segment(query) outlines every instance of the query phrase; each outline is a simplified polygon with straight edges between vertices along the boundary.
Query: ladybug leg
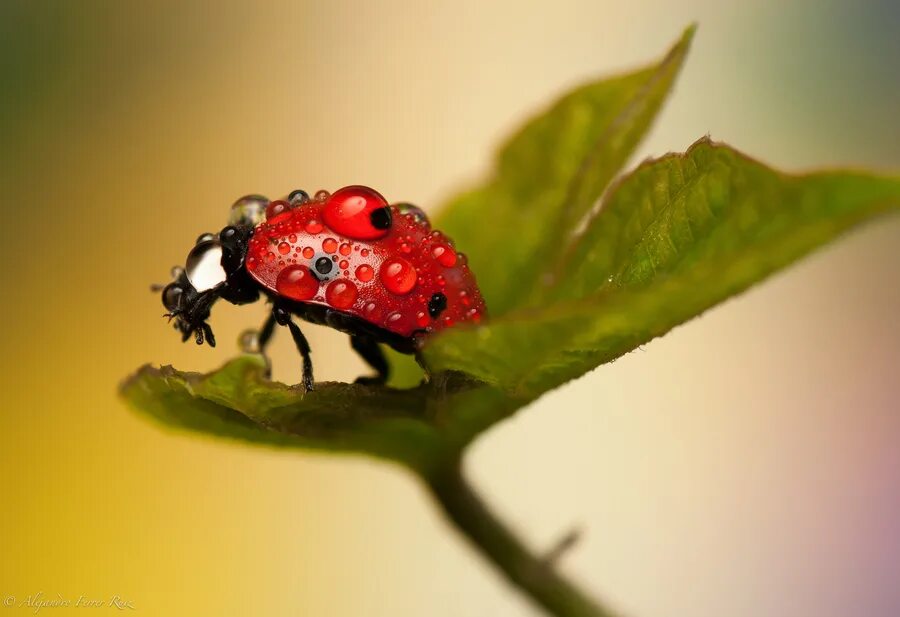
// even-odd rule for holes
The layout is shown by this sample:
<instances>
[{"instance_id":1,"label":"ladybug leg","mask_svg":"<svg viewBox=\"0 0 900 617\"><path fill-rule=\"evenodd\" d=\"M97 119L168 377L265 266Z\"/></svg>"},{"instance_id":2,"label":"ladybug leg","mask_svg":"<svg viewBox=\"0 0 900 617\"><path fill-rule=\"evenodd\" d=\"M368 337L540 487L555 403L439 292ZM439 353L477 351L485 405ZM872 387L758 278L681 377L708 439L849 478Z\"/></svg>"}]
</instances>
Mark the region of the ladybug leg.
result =
<instances>
[{"instance_id":1,"label":"ladybug leg","mask_svg":"<svg viewBox=\"0 0 900 617\"><path fill-rule=\"evenodd\" d=\"M376 371L376 376L361 376L356 379L355 383L370 385L384 385L389 377L389 365L381 348L373 338L361 335L350 335L351 346L363 359L366 363Z\"/></svg>"},{"instance_id":2,"label":"ladybug leg","mask_svg":"<svg viewBox=\"0 0 900 617\"><path fill-rule=\"evenodd\" d=\"M288 327L290 331L295 344L303 360L302 371L302 379L305 390L311 392L314 388L314 383L311 356L311 350L307 340L300 329L293 321L290 313L282 308L276 306L273 310L272 314L276 322L280 325Z\"/></svg>"},{"instance_id":3,"label":"ladybug leg","mask_svg":"<svg viewBox=\"0 0 900 617\"><path fill-rule=\"evenodd\" d=\"M273 311L267 318L259 332L258 339L259 352L265 357L265 350L272 337L276 323L276 318Z\"/></svg>"}]
</instances>

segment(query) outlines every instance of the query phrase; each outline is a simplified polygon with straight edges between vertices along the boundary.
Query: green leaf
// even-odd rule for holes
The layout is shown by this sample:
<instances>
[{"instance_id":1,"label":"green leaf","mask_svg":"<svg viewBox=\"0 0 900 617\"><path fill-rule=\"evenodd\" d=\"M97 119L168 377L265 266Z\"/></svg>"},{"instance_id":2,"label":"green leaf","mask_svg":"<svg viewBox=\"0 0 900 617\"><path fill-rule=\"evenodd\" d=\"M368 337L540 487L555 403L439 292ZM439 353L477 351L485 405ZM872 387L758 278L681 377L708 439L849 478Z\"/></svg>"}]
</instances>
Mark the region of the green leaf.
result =
<instances>
[{"instance_id":1,"label":"green leaf","mask_svg":"<svg viewBox=\"0 0 900 617\"><path fill-rule=\"evenodd\" d=\"M614 176L619 171L651 124L673 83L688 50L694 31L691 26L660 63L632 73L587 84L566 95L546 111L529 121L499 152L494 173L484 184L458 197L440 211L435 227L446 232L467 255L492 316L500 316L529 296L533 285L548 265L548 255L555 255Z\"/></svg>"},{"instance_id":2,"label":"green leaf","mask_svg":"<svg viewBox=\"0 0 900 617\"><path fill-rule=\"evenodd\" d=\"M146 365L122 385L121 394L132 407L166 426L274 447L363 453L400 462L423 473L439 466L442 460L458 451L489 424L506 415L518 403L496 390L458 373L445 373L416 388L407 390L340 383L320 383L309 393L267 379L265 362L258 356L244 355L233 360L217 371L206 375L179 372L170 367L154 368Z\"/></svg>"},{"instance_id":3,"label":"green leaf","mask_svg":"<svg viewBox=\"0 0 900 617\"><path fill-rule=\"evenodd\" d=\"M437 370L463 370L526 401L629 351L754 284L860 222L900 206L900 179L847 172L832 172L795 176L781 174L731 149L703 139L682 155L672 155L645 163L615 186L583 235L570 248L553 284L543 293L556 302L539 309L522 310L478 328L458 329L439 336L423 351L428 365Z\"/></svg>"}]
</instances>

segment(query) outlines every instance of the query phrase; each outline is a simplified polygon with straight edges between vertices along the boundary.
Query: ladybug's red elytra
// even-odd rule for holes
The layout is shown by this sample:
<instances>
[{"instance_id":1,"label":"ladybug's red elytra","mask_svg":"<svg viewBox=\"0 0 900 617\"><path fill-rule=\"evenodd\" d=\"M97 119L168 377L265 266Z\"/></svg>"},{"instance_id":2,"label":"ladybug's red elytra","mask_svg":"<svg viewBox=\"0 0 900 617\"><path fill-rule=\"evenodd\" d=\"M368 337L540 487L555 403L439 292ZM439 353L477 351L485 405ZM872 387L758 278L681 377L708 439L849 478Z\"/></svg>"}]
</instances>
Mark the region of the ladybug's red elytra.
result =
<instances>
[{"instance_id":1,"label":"ladybug's red elytra","mask_svg":"<svg viewBox=\"0 0 900 617\"><path fill-rule=\"evenodd\" d=\"M174 281L163 289L162 300L184 342L193 336L198 344L216 345L208 320L213 303L220 298L235 304L248 304L264 296L272 303L272 311L259 333L257 346L262 354L277 324L288 327L303 359L303 384L308 390L314 387L309 345L292 316L349 333L352 347L376 372L375 376L358 378L357 382L382 384L387 380L389 367L378 343L384 343L401 352L416 354L429 335L460 323L479 323L486 315L485 304L466 259L443 233L432 229L424 211L408 203L389 204L379 192L364 186L347 186L331 194L321 190L312 198L303 190L294 190L286 199L271 201L255 194L240 198L231 208L230 224L217 234L202 234L189 254L184 268L173 269Z\"/></svg>"}]
</instances>

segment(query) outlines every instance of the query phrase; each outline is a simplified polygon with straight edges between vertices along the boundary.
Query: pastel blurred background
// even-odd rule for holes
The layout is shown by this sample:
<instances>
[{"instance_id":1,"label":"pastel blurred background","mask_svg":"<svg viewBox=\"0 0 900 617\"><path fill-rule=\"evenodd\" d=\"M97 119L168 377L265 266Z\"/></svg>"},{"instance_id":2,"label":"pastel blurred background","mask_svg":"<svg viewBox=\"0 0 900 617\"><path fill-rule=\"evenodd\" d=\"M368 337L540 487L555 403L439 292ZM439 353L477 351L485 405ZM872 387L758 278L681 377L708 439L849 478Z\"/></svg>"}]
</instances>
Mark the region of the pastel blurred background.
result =
<instances>
[{"instance_id":1,"label":"pastel blurred background","mask_svg":"<svg viewBox=\"0 0 900 617\"><path fill-rule=\"evenodd\" d=\"M363 183L429 210L487 168L493 146L529 113L583 80L639 66L660 56L691 20L701 24L690 58L667 108L635 159L684 148L706 132L772 164L794 170L841 165L900 169L900 6L891 0L689 1L406 2L6 2L0 6L0 176L3 188L2 348L0 439L0 596L124 597L143 615L537 616L443 521L420 487L403 470L375 460L277 452L162 431L125 408L115 395L119 381L145 361L208 371L236 353L238 332L261 323L264 308L219 306L212 320L220 342L216 350L180 344L149 285L164 282L199 233L221 228L232 200L251 191L270 195ZM640 617L888 617L900 610L900 218L869 226L666 337L545 397L477 442L466 465L484 495L536 547L546 547L574 525L585 534L562 564L570 575L625 614ZM350 380L362 370L343 335L309 327L319 378ZM276 378L297 381L298 362L288 336L274 343Z\"/></svg>"}]
</instances>

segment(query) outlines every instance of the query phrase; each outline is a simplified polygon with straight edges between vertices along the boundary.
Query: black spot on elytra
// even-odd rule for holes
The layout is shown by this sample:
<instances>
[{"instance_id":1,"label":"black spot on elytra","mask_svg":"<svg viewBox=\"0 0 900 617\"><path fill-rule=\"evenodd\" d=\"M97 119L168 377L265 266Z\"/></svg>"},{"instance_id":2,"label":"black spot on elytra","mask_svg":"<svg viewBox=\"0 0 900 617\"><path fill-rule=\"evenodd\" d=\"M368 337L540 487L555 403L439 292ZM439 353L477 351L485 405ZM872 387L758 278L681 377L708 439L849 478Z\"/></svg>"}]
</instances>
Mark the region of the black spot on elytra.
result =
<instances>
[{"instance_id":1,"label":"black spot on elytra","mask_svg":"<svg viewBox=\"0 0 900 617\"><path fill-rule=\"evenodd\" d=\"M317 273L323 275L328 275L331 271L333 267L333 261L327 257L323 256L318 258L315 262L314 267Z\"/></svg>"},{"instance_id":2,"label":"black spot on elytra","mask_svg":"<svg viewBox=\"0 0 900 617\"><path fill-rule=\"evenodd\" d=\"M373 226L377 229L383 230L391 228L392 222L392 217L390 208L386 206L373 210L370 214L370 220Z\"/></svg>"},{"instance_id":3,"label":"black spot on elytra","mask_svg":"<svg viewBox=\"0 0 900 617\"><path fill-rule=\"evenodd\" d=\"M429 314L433 319L438 317L447 307L447 298L443 293L437 292L432 295L428 303L428 308Z\"/></svg>"}]
</instances>

